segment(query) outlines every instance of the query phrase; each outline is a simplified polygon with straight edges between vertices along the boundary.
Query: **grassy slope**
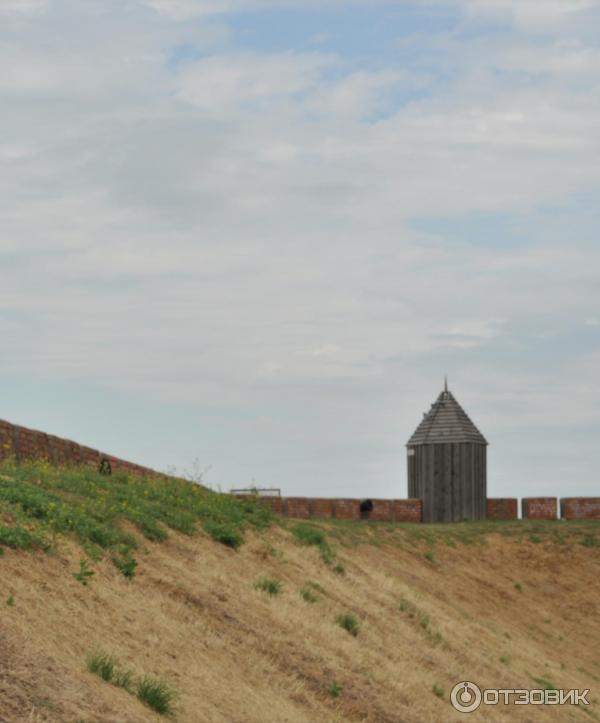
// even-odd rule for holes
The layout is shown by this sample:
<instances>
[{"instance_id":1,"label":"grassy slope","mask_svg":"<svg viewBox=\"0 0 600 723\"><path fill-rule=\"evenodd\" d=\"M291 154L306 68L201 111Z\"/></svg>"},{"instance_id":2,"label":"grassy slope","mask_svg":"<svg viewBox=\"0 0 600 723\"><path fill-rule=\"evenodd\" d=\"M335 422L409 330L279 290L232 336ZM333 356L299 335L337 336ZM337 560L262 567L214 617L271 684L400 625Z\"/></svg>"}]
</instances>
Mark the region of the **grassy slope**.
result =
<instances>
[{"instance_id":1,"label":"grassy slope","mask_svg":"<svg viewBox=\"0 0 600 723\"><path fill-rule=\"evenodd\" d=\"M6 547L0 562L0 722L128 723L164 720L131 694L86 671L86 655L97 648L115 656L126 669L163 678L179 693L175 720L193 723L271 723L368 721L386 723L466 720L448 704L449 689L462 678L488 687L537 687L535 677L561 687L590 688L594 704L585 710L566 707L489 708L469 716L469 721L600 720L600 527L595 523L509 523L430 526L324 522L310 525L317 535L287 519L266 528L267 519L253 507L177 482L141 482L124 478L107 479L87 472L4 466L0 471L0 541ZM350 612L360 623L358 635L350 635L336 623L337 616ZM262 578L281 581L281 593L271 596L254 586ZM95 573L84 586L74 578L83 556ZM304 587L318 600L309 603L300 593ZM341 692L337 698L327 692L334 680Z\"/></svg>"}]
</instances>

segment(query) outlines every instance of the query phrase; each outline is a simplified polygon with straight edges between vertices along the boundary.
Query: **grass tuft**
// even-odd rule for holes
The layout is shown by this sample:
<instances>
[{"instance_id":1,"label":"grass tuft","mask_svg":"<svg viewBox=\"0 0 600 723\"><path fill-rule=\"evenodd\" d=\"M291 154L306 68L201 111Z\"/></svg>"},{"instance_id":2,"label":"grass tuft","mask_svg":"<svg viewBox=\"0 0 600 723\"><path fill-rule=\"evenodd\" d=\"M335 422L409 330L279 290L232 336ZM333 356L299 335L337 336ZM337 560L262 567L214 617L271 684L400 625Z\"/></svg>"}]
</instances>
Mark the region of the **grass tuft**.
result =
<instances>
[{"instance_id":1,"label":"grass tuft","mask_svg":"<svg viewBox=\"0 0 600 723\"><path fill-rule=\"evenodd\" d=\"M445 692L444 688L440 686L436 683L434 683L432 687L432 691L436 697L440 698L444 698Z\"/></svg>"},{"instance_id":2,"label":"grass tuft","mask_svg":"<svg viewBox=\"0 0 600 723\"><path fill-rule=\"evenodd\" d=\"M337 624L345 630L350 634L355 637L358 635L360 627L358 620L352 613L346 613L338 615L336 619Z\"/></svg>"},{"instance_id":3,"label":"grass tuft","mask_svg":"<svg viewBox=\"0 0 600 723\"><path fill-rule=\"evenodd\" d=\"M137 697L146 705L160 714L169 714L173 713L173 705L176 699L176 692L163 680L146 676L139 681L137 685Z\"/></svg>"},{"instance_id":4,"label":"grass tuft","mask_svg":"<svg viewBox=\"0 0 600 723\"><path fill-rule=\"evenodd\" d=\"M278 580L263 578L255 583L255 588L263 591L267 593L271 596L277 595L281 592L282 588L282 583Z\"/></svg>"},{"instance_id":5,"label":"grass tuft","mask_svg":"<svg viewBox=\"0 0 600 723\"><path fill-rule=\"evenodd\" d=\"M114 677L117 664L116 659L112 656L102 652L103 651L96 651L89 654L86 661L88 671L97 675L107 682L112 682Z\"/></svg>"},{"instance_id":6,"label":"grass tuft","mask_svg":"<svg viewBox=\"0 0 600 723\"><path fill-rule=\"evenodd\" d=\"M307 602L312 603L316 603L319 599L317 595L307 586L304 586L300 591L302 598Z\"/></svg>"},{"instance_id":7,"label":"grass tuft","mask_svg":"<svg viewBox=\"0 0 600 723\"><path fill-rule=\"evenodd\" d=\"M328 687L327 690L330 696L334 698L339 697L342 692L343 688L336 681L332 681Z\"/></svg>"},{"instance_id":8,"label":"grass tuft","mask_svg":"<svg viewBox=\"0 0 600 723\"><path fill-rule=\"evenodd\" d=\"M72 574L75 579L83 585L87 586L90 578L95 574L93 570L89 569L88 562L84 559L80 559L80 566L78 571Z\"/></svg>"}]
</instances>

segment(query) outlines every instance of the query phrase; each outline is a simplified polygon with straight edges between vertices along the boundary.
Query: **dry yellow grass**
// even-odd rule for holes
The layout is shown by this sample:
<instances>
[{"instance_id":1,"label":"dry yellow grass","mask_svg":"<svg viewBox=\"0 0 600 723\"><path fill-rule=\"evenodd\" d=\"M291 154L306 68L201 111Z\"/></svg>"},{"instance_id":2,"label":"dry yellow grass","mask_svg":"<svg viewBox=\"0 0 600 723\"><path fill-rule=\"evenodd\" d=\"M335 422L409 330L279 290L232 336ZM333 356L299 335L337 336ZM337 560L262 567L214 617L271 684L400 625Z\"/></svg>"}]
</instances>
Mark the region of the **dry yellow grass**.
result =
<instances>
[{"instance_id":1,"label":"dry yellow grass","mask_svg":"<svg viewBox=\"0 0 600 723\"><path fill-rule=\"evenodd\" d=\"M0 560L0 722L5 723L57 722L66 723L142 723L164 720L131 695L85 670L87 653L97 647L115 656L125 667L164 678L179 692L175 720L185 723L436 723L448 721L600 721L600 705L596 702L586 710L565 706L487 707L470 715L455 713L447 700L451 687L461 680L472 680L484 687L533 688L533 676L552 681L559 687L590 688L592 701L600 697L600 548L546 541L539 544L491 533L483 545L436 546L433 563L424 557L425 546L407 543L400 533L381 536L379 544L333 545L347 572L340 576L322 562L316 548L297 545L287 530L276 526L263 534L253 533L238 552L198 535L191 538L173 533L165 543L146 543L134 581L127 581L107 560L94 566L96 573L86 588L73 579L82 552L74 543L64 541L53 554L8 551ZM338 614L351 611L360 621L360 633L354 638L335 623ZM253 586L262 576L283 581L280 595L269 596ZM322 585L318 603L307 603L299 593L308 580ZM343 688L340 696L333 698L327 689L334 680ZM432 693L434 683L445 690L441 698ZM14 597L14 606L4 604L9 594Z\"/></svg>"}]
</instances>

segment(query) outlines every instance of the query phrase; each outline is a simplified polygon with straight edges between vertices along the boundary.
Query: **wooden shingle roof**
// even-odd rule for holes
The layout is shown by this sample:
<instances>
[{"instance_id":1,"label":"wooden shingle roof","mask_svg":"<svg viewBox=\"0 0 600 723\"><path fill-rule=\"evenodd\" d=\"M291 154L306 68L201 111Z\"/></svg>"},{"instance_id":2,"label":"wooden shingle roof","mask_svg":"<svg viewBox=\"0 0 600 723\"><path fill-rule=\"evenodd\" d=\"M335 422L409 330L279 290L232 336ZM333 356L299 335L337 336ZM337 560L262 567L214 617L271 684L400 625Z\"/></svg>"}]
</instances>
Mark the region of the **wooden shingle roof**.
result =
<instances>
[{"instance_id":1,"label":"wooden shingle roof","mask_svg":"<svg viewBox=\"0 0 600 723\"><path fill-rule=\"evenodd\" d=\"M411 446L427 444L454 443L465 442L469 443L488 444L486 440L451 393L446 387L431 406L429 412L425 413L423 419L406 445Z\"/></svg>"}]
</instances>

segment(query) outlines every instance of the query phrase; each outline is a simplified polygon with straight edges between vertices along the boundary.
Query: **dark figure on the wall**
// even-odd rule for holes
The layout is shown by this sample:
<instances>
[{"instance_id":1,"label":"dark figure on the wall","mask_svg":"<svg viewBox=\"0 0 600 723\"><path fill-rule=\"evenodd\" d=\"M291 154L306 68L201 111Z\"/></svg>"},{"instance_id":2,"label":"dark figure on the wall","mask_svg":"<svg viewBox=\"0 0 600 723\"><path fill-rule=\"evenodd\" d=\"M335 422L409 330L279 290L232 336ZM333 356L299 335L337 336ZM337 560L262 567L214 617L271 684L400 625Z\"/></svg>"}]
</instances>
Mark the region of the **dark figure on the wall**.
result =
<instances>
[{"instance_id":1,"label":"dark figure on the wall","mask_svg":"<svg viewBox=\"0 0 600 723\"><path fill-rule=\"evenodd\" d=\"M369 519L369 514L373 509L373 503L371 499L367 499L360 502L361 519Z\"/></svg>"},{"instance_id":2,"label":"dark figure on the wall","mask_svg":"<svg viewBox=\"0 0 600 723\"><path fill-rule=\"evenodd\" d=\"M99 468L99 472L102 474L106 475L110 475L112 474L112 470L111 465L108 459L107 458L103 458L100 463Z\"/></svg>"}]
</instances>

